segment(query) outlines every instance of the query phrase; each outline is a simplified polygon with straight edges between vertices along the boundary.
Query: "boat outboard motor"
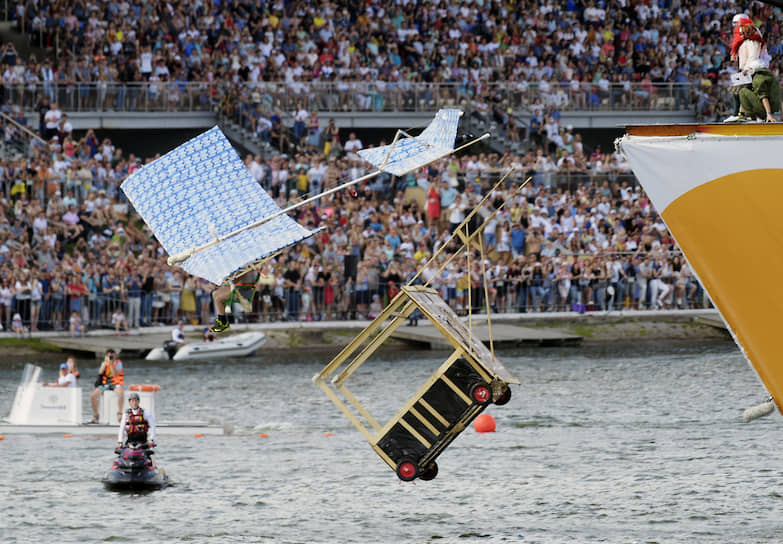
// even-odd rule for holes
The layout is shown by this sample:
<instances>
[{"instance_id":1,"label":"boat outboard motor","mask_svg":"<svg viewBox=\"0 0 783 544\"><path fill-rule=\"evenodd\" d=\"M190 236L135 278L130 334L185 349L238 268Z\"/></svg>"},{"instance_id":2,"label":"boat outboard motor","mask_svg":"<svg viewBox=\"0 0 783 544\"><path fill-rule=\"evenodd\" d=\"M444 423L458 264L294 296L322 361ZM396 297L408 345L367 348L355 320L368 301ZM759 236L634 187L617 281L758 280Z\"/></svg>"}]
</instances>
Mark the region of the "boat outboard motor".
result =
<instances>
[{"instance_id":1,"label":"boat outboard motor","mask_svg":"<svg viewBox=\"0 0 783 544\"><path fill-rule=\"evenodd\" d=\"M166 352L168 354L169 360L173 360L173 358L177 351L179 346L180 345L172 340L166 340L163 344L163 348Z\"/></svg>"}]
</instances>

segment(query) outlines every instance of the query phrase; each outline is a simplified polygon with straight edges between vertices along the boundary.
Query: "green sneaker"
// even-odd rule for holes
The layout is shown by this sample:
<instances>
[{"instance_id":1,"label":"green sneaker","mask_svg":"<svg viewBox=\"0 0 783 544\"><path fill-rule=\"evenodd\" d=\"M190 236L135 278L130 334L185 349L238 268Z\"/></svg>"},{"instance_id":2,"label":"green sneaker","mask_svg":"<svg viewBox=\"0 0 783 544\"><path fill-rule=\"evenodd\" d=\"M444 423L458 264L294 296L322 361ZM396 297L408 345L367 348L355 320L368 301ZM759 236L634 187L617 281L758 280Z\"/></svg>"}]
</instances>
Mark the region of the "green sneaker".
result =
<instances>
[{"instance_id":1,"label":"green sneaker","mask_svg":"<svg viewBox=\"0 0 783 544\"><path fill-rule=\"evenodd\" d=\"M230 328L230 323L226 320L222 320L218 317L217 317L214 325L210 329L211 332L218 333L222 332Z\"/></svg>"}]
</instances>

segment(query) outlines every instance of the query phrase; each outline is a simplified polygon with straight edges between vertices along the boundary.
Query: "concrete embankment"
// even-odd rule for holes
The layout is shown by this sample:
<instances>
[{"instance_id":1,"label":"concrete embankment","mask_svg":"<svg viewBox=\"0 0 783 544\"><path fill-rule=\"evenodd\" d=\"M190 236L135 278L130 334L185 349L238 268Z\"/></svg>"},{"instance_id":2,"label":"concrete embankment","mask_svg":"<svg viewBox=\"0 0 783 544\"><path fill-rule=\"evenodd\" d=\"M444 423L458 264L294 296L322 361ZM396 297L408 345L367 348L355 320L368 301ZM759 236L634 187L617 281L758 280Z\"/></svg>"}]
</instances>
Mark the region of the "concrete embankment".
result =
<instances>
[{"instance_id":1,"label":"concrete embankment","mask_svg":"<svg viewBox=\"0 0 783 544\"><path fill-rule=\"evenodd\" d=\"M717 310L678 310L674 311L645 311L597 312L581 314L562 312L511 314L493 314L490 321L497 327L493 337L498 339L502 328L504 348L618 341L656 341L700 339L731 339ZM0 332L0 348L3 352L2 361L30 355L45 359L52 357L61 357L63 353L72 353L84 358L97 356L110 347L134 356L140 356L170 337L171 327L149 327L131 331L130 336L116 336L113 331L105 330L90 331L85 337L73 338L61 332L34 333L31 338L17 339L12 333ZM316 350L336 353L368 325L370 321L323 321L287 322L236 324L229 331L263 330L269 337L263 350L302 351ZM407 340L405 330L387 342L395 348L437 347L442 344L421 341L428 322L420 319L418 327L410 327ZM486 315L474 315L473 322L479 337L487 336ZM186 333L190 341L200 341L203 326L187 325ZM519 333L518 341L513 341L514 331Z\"/></svg>"}]
</instances>

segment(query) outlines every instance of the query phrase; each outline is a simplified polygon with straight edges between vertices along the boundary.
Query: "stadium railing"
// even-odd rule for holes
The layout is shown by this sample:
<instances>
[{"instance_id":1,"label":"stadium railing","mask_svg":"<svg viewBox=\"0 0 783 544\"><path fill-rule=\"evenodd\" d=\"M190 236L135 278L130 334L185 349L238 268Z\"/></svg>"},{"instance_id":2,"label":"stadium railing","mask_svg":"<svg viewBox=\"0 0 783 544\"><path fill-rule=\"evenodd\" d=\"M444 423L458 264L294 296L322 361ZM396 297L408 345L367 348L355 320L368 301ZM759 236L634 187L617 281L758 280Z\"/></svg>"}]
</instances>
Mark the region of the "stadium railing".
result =
<instances>
[{"instance_id":1,"label":"stadium railing","mask_svg":"<svg viewBox=\"0 0 783 544\"><path fill-rule=\"evenodd\" d=\"M300 105L307 109L322 112L419 112L434 111L443 107L463 107L478 115L493 115L493 107L503 112L510 110L516 113L552 106L561 111L677 111L694 109L691 83L675 84L671 83L612 85L605 91L594 85L575 91L567 85L544 88L532 83L528 85L505 83L482 84L480 88L449 83L415 83L394 84L379 82L362 83L356 82L265 82L257 86L245 83L236 86L229 82L181 81L136 82L132 83L80 82L59 80L55 82L18 83L5 86L5 98L28 109L33 109L39 96L45 95L66 111L123 111L150 112L169 111L184 112L226 109L237 115L253 115L256 109L268 114L276 109L291 111Z\"/></svg>"}]
</instances>

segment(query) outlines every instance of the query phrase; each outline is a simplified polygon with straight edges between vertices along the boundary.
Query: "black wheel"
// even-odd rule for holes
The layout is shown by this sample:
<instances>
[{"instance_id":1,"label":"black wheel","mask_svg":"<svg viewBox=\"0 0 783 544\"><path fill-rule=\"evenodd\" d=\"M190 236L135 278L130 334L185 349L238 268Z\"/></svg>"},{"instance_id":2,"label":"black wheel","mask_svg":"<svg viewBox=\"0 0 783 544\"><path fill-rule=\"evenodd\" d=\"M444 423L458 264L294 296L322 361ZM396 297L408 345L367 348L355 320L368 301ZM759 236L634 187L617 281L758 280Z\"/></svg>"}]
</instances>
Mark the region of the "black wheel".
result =
<instances>
[{"instance_id":1,"label":"black wheel","mask_svg":"<svg viewBox=\"0 0 783 544\"><path fill-rule=\"evenodd\" d=\"M491 402L492 398L492 393L491 389L489 385L482 383L480 383L473 386L470 391L470 395L471 399L480 405L485 405Z\"/></svg>"},{"instance_id":2,"label":"black wheel","mask_svg":"<svg viewBox=\"0 0 783 544\"><path fill-rule=\"evenodd\" d=\"M503 393L495 402L496 405L504 405L508 403L511 397L511 392L510 388L506 387Z\"/></svg>"},{"instance_id":3,"label":"black wheel","mask_svg":"<svg viewBox=\"0 0 783 544\"><path fill-rule=\"evenodd\" d=\"M428 481L433 479L437 476L438 472L438 465L433 462L419 477L421 480Z\"/></svg>"},{"instance_id":4,"label":"black wheel","mask_svg":"<svg viewBox=\"0 0 783 544\"><path fill-rule=\"evenodd\" d=\"M399 478L403 481L412 481L419 476L419 467L413 460L405 459L399 463L397 467L396 472Z\"/></svg>"}]
</instances>

